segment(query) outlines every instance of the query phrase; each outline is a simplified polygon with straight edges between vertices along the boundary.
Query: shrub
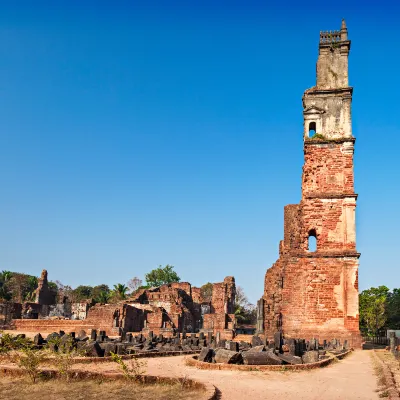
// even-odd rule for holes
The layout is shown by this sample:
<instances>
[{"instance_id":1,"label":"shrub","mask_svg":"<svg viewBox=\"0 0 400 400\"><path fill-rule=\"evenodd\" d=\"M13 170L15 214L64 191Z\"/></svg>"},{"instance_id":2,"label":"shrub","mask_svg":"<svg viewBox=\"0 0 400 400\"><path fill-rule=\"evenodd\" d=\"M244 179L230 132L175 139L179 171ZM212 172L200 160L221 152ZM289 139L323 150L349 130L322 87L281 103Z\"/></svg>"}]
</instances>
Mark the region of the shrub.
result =
<instances>
[{"instance_id":1,"label":"shrub","mask_svg":"<svg viewBox=\"0 0 400 400\"><path fill-rule=\"evenodd\" d=\"M146 362L135 357L131 358L129 363L130 365L123 361L121 356L111 352L111 357L112 361L117 363L126 379L138 381L145 372Z\"/></svg>"}]
</instances>

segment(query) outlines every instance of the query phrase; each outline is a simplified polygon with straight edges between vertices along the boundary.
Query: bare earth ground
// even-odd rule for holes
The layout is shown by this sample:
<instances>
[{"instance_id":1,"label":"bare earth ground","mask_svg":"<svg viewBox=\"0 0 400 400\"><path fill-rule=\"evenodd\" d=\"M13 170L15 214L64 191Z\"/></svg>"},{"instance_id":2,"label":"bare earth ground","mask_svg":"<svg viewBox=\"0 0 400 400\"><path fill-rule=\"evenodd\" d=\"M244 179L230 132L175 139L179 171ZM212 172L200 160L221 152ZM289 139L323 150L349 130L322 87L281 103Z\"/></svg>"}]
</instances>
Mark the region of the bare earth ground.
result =
<instances>
[{"instance_id":1,"label":"bare earth ground","mask_svg":"<svg viewBox=\"0 0 400 400\"><path fill-rule=\"evenodd\" d=\"M185 377L213 384L218 388L222 395L222 399L240 399L259 400L263 399L274 400L300 400L305 399L309 400L320 399L329 400L378 399L378 392L377 379L374 372L372 359L368 351L358 350L344 359L327 367L310 371L292 372L259 372L199 370L193 367L186 366L184 362L185 356L152 358L147 359L146 373L150 375L156 375L181 378ZM118 366L113 363L100 363L98 364L76 364L73 368L101 371L118 371ZM0 387L0 399L4 388ZM60 394L59 399L68 398ZM118 400L119 396L111 396ZM168 396L159 398L168 399Z\"/></svg>"},{"instance_id":2,"label":"bare earth ground","mask_svg":"<svg viewBox=\"0 0 400 400\"><path fill-rule=\"evenodd\" d=\"M36 400L40 399L53 400L90 400L101 399L124 400L132 399L139 400L181 400L189 398L195 399L200 398L203 392L187 389L183 390L180 384L172 385L145 385L135 384L124 381L105 382L90 380L75 382L56 381L52 380L45 382L38 382L33 385L26 379L20 378L12 378L0 377L0 400Z\"/></svg>"},{"instance_id":3,"label":"bare earth ground","mask_svg":"<svg viewBox=\"0 0 400 400\"><path fill-rule=\"evenodd\" d=\"M359 350L342 360L327 367L310 371L292 372L259 372L199 370L193 367L189 367L184 364L184 356L177 357L147 358L147 374L154 375L180 377L186 377L213 384L220 390L223 399L276 400L314 400L319 399L330 400L347 399L345 400L361 399L365 400L378 399L377 388L377 381L369 352ZM97 370L108 371L115 370L116 365L108 363L89 367Z\"/></svg>"}]
</instances>

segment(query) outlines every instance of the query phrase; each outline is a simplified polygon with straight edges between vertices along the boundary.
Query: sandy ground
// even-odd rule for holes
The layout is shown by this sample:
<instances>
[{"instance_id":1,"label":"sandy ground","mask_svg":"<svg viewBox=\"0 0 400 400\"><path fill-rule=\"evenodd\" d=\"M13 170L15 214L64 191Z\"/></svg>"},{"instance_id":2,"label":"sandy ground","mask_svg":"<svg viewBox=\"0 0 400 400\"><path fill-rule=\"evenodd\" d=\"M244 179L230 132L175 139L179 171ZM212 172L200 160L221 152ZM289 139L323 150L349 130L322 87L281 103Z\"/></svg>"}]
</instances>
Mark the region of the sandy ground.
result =
<instances>
[{"instance_id":1,"label":"sandy ground","mask_svg":"<svg viewBox=\"0 0 400 400\"><path fill-rule=\"evenodd\" d=\"M315 370L298 372L274 372L210 371L197 369L193 367L189 367L184 364L184 356L176 357L151 358L147 359L147 373L151 375L158 375L178 377L186 377L214 384L220 391L223 399L276 400L314 400L319 399L330 400L347 399L345 400L361 399L365 400L378 399L377 382L369 352L360 350L355 352L344 359L325 368ZM90 367L106 371L115 370L115 365L107 363Z\"/></svg>"}]
</instances>

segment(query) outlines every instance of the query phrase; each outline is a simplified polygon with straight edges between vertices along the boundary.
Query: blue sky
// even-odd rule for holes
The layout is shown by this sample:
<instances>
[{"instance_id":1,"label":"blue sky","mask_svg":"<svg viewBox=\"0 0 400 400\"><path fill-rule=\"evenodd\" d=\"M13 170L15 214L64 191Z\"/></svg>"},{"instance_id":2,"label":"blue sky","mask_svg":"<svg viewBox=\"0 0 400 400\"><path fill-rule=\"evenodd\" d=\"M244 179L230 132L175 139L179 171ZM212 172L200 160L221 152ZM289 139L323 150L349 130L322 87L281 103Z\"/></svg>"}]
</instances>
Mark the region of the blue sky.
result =
<instances>
[{"instance_id":1,"label":"blue sky","mask_svg":"<svg viewBox=\"0 0 400 400\"><path fill-rule=\"evenodd\" d=\"M398 92L400 87L398 18L400 6L388 1L372 2L272 2L201 1L197 2L71 1L0 2L0 268L37 275L46 267L50 279L73 285L125 282L134 276L144 277L144 273L161 264L172 264L182 279L196 285L233 275L254 303L262 294L265 270L278 258L278 244L283 235L283 206L300 201L302 157L302 95L304 90L314 85L319 31L339 29L342 17L346 18L352 46L350 56L350 82L353 87L353 132L356 137L355 184L359 197L357 211L357 246L362 255L360 261L360 289L384 284L390 287L400 287L397 251L399 218L399 157L400 133Z\"/></svg>"}]
</instances>

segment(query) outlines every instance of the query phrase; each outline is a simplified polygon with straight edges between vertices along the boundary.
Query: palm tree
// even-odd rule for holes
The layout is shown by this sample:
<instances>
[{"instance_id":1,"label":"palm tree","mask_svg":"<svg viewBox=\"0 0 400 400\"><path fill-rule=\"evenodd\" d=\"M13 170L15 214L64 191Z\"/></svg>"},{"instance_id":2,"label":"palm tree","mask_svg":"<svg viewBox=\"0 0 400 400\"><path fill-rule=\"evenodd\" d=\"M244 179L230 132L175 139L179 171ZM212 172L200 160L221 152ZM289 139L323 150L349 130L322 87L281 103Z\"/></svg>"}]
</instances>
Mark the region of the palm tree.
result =
<instances>
[{"instance_id":1,"label":"palm tree","mask_svg":"<svg viewBox=\"0 0 400 400\"><path fill-rule=\"evenodd\" d=\"M2 280L5 282L9 281L11 278L13 273L10 271L4 270L1 272Z\"/></svg>"},{"instance_id":2,"label":"palm tree","mask_svg":"<svg viewBox=\"0 0 400 400\"><path fill-rule=\"evenodd\" d=\"M129 289L126 285L119 283L115 285L114 286L113 294L118 298L121 300L126 299L127 295L126 297L127 292Z\"/></svg>"}]
</instances>

